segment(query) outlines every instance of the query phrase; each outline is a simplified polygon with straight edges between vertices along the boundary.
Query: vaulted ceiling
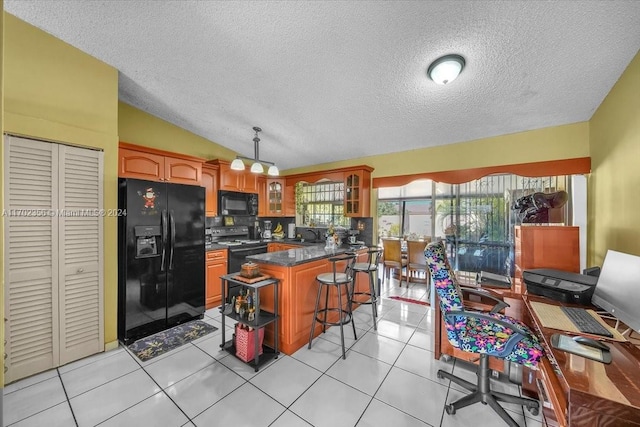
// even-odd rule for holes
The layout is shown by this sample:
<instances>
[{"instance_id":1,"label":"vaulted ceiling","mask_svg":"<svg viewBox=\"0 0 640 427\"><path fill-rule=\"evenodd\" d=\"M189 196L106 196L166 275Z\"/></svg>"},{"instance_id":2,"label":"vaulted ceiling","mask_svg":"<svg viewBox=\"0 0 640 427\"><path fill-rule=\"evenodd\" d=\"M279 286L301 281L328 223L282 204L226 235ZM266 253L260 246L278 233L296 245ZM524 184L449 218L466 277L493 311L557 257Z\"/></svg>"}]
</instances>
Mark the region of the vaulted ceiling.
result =
<instances>
[{"instance_id":1,"label":"vaulted ceiling","mask_svg":"<svg viewBox=\"0 0 640 427\"><path fill-rule=\"evenodd\" d=\"M119 69L120 100L246 156L253 156L253 126L261 126L260 158L277 162L282 169L440 145L588 120L640 48L640 1L339 1L112 1L4 0L6 11ZM458 79L445 86L437 85L425 75L430 62L449 52L463 55L467 65Z\"/></svg>"}]
</instances>

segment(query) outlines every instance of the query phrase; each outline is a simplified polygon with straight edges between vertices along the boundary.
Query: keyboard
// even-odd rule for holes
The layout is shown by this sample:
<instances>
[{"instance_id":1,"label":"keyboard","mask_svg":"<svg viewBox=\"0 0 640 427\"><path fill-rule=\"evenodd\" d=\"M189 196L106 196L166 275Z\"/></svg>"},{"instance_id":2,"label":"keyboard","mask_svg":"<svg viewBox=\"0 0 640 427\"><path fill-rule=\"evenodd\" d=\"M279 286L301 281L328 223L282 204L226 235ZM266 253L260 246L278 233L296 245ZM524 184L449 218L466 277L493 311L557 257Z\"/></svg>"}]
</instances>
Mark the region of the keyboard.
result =
<instances>
[{"instance_id":1,"label":"keyboard","mask_svg":"<svg viewBox=\"0 0 640 427\"><path fill-rule=\"evenodd\" d=\"M575 307L569 307L561 306L562 310L578 329L582 332L612 338L613 334L592 316L586 309Z\"/></svg>"}]
</instances>

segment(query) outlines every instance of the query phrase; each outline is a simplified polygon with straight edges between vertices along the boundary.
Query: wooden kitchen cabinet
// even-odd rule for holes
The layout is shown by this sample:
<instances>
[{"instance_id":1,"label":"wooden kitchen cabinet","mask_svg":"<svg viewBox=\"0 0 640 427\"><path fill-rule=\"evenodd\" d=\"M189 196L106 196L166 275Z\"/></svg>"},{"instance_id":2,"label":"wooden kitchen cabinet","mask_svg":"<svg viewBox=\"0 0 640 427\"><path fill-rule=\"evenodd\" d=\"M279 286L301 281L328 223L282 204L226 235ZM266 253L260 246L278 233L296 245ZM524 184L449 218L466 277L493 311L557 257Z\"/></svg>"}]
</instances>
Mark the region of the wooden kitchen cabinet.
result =
<instances>
[{"instance_id":1,"label":"wooden kitchen cabinet","mask_svg":"<svg viewBox=\"0 0 640 427\"><path fill-rule=\"evenodd\" d=\"M374 169L366 165L359 165L351 167L335 169L316 172L291 175L286 176L286 180L284 190L284 216L296 216L295 186L298 182L317 183L321 181L340 182L344 183L343 207L345 217L370 217L371 189L371 174Z\"/></svg>"},{"instance_id":2,"label":"wooden kitchen cabinet","mask_svg":"<svg viewBox=\"0 0 640 427\"><path fill-rule=\"evenodd\" d=\"M266 197L267 192L266 187L267 178L265 176L261 176L258 180L258 217L268 216L267 202Z\"/></svg>"},{"instance_id":3,"label":"wooden kitchen cabinet","mask_svg":"<svg viewBox=\"0 0 640 427\"><path fill-rule=\"evenodd\" d=\"M273 242L268 244L267 252L271 253L272 252L285 251L283 250L295 249L303 247L303 246L295 244Z\"/></svg>"},{"instance_id":4,"label":"wooden kitchen cabinet","mask_svg":"<svg viewBox=\"0 0 640 427\"><path fill-rule=\"evenodd\" d=\"M287 184L287 180L283 178L263 177L259 182L259 216L278 217L293 217L296 215L295 196L295 184L291 183Z\"/></svg>"},{"instance_id":5,"label":"wooden kitchen cabinet","mask_svg":"<svg viewBox=\"0 0 640 427\"><path fill-rule=\"evenodd\" d=\"M371 176L371 171L364 169L359 170L346 171L344 181L344 215L347 217L366 217L370 216L370 198Z\"/></svg>"},{"instance_id":6,"label":"wooden kitchen cabinet","mask_svg":"<svg viewBox=\"0 0 640 427\"><path fill-rule=\"evenodd\" d=\"M227 249L222 249L220 250L206 251L206 281L205 304L206 309L208 309L219 306L221 303L221 281L220 277L227 274L228 264Z\"/></svg>"},{"instance_id":7,"label":"wooden kitchen cabinet","mask_svg":"<svg viewBox=\"0 0 640 427\"><path fill-rule=\"evenodd\" d=\"M251 173L247 168L243 171L235 171L230 168L230 162L222 160L214 160L206 163L220 167L219 168L219 190L234 191L249 193L259 193L259 180L263 175Z\"/></svg>"},{"instance_id":8,"label":"wooden kitchen cabinet","mask_svg":"<svg viewBox=\"0 0 640 427\"><path fill-rule=\"evenodd\" d=\"M266 195L265 195L267 210L267 216L284 216L284 197L285 179L266 178Z\"/></svg>"},{"instance_id":9,"label":"wooden kitchen cabinet","mask_svg":"<svg viewBox=\"0 0 640 427\"><path fill-rule=\"evenodd\" d=\"M120 143L119 150L119 157L118 161L119 165L118 176L125 178L131 178L155 181L159 181L192 185L201 185L203 159L166 152L145 147L141 147L126 143Z\"/></svg>"},{"instance_id":10,"label":"wooden kitchen cabinet","mask_svg":"<svg viewBox=\"0 0 640 427\"><path fill-rule=\"evenodd\" d=\"M295 185L290 181L284 180L284 196L283 194L284 216L287 217L295 217L296 215Z\"/></svg>"},{"instance_id":11,"label":"wooden kitchen cabinet","mask_svg":"<svg viewBox=\"0 0 640 427\"><path fill-rule=\"evenodd\" d=\"M207 217L216 216L218 215L218 190L219 168L214 166L205 164L202 169L202 186L205 187L205 213Z\"/></svg>"},{"instance_id":12,"label":"wooden kitchen cabinet","mask_svg":"<svg viewBox=\"0 0 640 427\"><path fill-rule=\"evenodd\" d=\"M579 226L566 226L525 225L515 226L514 233L515 252L514 291L524 293L526 288L522 280L522 274L524 270L543 268L556 269L570 272L579 273L580 267Z\"/></svg>"}]
</instances>

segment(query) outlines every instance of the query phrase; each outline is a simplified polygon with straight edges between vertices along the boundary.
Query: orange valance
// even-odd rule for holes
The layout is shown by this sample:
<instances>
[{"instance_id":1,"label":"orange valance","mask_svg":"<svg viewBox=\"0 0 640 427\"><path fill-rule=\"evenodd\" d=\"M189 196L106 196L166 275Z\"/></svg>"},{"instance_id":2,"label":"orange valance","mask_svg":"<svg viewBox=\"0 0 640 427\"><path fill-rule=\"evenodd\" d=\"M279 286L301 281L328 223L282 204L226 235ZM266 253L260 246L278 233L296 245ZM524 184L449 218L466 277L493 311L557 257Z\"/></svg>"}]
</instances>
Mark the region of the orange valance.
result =
<instances>
[{"instance_id":1,"label":"orange valance","mask_svg":"<svg viewBox=\"0 0 640 427\"><path fill-rule=\"evenodd\" d=\"M537 177L561 175L583 174L590 173L591 169L591 161L590 157L578 158L550 161L494 166L450 171L430 172L415 174L373 178L373 188L402 186L419 179L430 179L436 182L455 184L459 184L471 181L491 174L508 173L526 177Z\"/></svg>"}]
</instances>

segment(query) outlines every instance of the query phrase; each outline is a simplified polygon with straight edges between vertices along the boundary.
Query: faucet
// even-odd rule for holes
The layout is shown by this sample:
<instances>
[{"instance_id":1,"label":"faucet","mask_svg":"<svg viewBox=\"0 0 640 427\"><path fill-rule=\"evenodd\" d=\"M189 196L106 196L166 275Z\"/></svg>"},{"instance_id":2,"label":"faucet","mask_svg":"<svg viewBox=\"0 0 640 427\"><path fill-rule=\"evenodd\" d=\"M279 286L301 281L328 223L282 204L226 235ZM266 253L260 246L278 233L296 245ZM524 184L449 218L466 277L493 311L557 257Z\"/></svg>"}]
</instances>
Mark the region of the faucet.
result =
<instances>
[{"instance_id":1,"label":"faucet","mask_svg":"<svg viewBox=\"0 0 640 427\"><path fill-rule=\"evenodd\" d=\"M314 241L320 241L321 239L321 232L320 230L308 229L305 231L310 231L314 236Z\"/></svg>"}]
</instances>

